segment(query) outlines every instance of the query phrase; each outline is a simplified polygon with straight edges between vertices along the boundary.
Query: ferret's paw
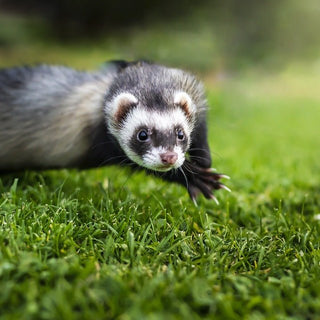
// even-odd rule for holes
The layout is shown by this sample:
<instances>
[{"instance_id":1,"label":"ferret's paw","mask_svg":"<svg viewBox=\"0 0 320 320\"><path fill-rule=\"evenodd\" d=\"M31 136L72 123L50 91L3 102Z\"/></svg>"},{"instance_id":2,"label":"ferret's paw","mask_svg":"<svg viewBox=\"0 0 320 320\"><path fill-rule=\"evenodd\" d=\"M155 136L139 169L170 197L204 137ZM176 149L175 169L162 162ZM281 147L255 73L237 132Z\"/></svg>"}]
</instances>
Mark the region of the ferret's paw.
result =
<instances>
[{"instance_id":1,"label":"ferret's paw","mask_svg":"<svg viewBox=\"0 0 320 320\"><path fill-rule=\"evenodd\" d=\"M188 189L189 194L194 203L198 195L201 193L208 199L212 199L219 205L218 199L213 195L215 190L223 189L230 192L232 191L219 180L224 179L231 179L227 176L219 173L214 172L214 170L200 167L192 163L188 163L187 174L189 182Z\"/></svg>"}]
</instances>

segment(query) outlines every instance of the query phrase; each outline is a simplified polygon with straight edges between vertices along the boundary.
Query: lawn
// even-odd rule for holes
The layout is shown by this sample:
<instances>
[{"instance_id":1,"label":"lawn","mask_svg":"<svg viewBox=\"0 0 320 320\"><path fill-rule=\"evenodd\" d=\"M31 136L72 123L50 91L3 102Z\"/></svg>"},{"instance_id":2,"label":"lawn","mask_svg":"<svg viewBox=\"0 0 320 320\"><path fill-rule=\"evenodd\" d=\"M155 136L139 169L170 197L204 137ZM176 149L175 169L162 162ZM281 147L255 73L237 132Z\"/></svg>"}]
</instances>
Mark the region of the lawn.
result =
<instances>
[{"instance_id":1,"label":"lawn","mask_svg":"<svg viewBox=\"0 0 320 320\"><path fill-rule=\"evenodd\" d=\"M201 197L196 208L182 187L164 182L143 173L133 173L128 169L113 167L84 171L68 170L24 173L0 177L0 319L254 319L320 319L320 164L320 149L319 128L320 118L319 71L313 66L298 66L273 73L265 73L257 69L237 74L210 74L202 76L207 87L210 107L208 116L210 143L215 167L232 178L227 183L233 193L222 191L216 193L220 206ZM76 66L85 66L86 57L71 59L71 53L64 51L62 60L71 61ZM0 57L8 57L8 64L22 61L23 53L10 59L10 52L3 50ZM91 56L90 66L102 60L102 50ZM43 57L47 57L60 49L45 50Z\"/></svg>"}]
</instances>

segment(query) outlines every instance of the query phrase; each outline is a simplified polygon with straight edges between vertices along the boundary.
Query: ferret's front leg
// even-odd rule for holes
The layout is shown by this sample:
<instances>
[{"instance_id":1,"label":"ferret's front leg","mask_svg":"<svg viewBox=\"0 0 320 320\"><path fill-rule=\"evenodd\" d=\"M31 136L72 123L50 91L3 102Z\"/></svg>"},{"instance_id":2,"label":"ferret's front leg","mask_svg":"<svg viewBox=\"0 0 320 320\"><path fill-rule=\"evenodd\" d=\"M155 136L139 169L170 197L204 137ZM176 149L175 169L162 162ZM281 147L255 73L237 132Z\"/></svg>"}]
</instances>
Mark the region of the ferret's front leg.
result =
<instances>
[{"instance_id":1,"label":"ferret's front leg","mask_svg":"<svg viewBox=\"0 0 320 320\"><path fill-rule=\"evenodd\" d=\"M191 144L188 152L191 162L198 165L199 167L206 168L211 168L211 158L210 151L208 143L207 130L206 120L204 116L203 118L199 119L192 133L191 140Z\"/></svg>"},{"instance_id":2,"label":"ferret's front leg","mask_svg":"<svg viewBox=\"0 0 320 320\"><path fill-rule=\"evenodd\" d=\"M225 178L229 178L228 176L214 172L214 169L211 168L211 160L210 151L208 143L206 120L204 116L203 118L199 120L193 132L191 144L189 151L189 159L186 160L182 168L188 182L187 188L190 196L195 203L195 201L197 196L201 193L208 199L212 199L218 202L213 193L215 190L222 189L231 190L220 182L220 179Z\"/></svg>"},{"instance_id":3,"label":"ferret's front leg","mask_svg":"<svg viewBox=\"0 0 320 320\"><path fill-rule=\"evenodd\" d=\"M215 172L210 168L204 168L188 160L186 160L182 166L174 171L171 171L163 173L157 172L152 173L160 177L165 180L178 183L186 187L191 198L196 205L196 197L201 193L208 199L212 199L217 202L217 198L213 195L215 190L223 189L230 190L219 181L223 178L228 178L227 176Z\"/></svg>"},{"instance_id":4,"label":"ferret's front leg","mask_svg":"<svg viewBox=\"0 0 320 320\"><path fill-rule=\"evenodd\" d=\"M186 181L185 184L191 198L195 203L197 196L201 193L208 199L213 199L217 204L218 202L214 194L214 190L224 189L230 191L230 189L223 184L220 180L224 178L230 178L228 176L218 173L214 172L212 168L205 168L201 167L196 164L186 160L184 164L180 170L182 171Z\"/></svg>"}]
</instances>

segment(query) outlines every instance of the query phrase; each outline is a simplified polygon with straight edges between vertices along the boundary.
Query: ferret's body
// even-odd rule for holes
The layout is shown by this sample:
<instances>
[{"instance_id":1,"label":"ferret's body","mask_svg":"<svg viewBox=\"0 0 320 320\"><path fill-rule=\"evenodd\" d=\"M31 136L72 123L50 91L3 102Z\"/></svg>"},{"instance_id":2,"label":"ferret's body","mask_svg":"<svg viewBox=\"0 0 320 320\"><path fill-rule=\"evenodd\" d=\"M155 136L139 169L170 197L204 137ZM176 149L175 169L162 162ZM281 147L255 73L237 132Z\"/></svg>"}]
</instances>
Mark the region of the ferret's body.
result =
<instances>
[{"instance_id":1,"label":"ferret's body","mask_svg":"<svg viewBox=\"0 0 320 320\"><path fill-rule=\"evenodd\" d=\"M26 67L7 69L0 71L0 171L7 171L27 169L36 169L97 166L107 157L113 157L114 147L112 143L104 144L102 149L99 143L107 143L111 135L105 134L101 138L98 134L106 129L103 106L106 93L106 89L110 87L112 79L116 71L112 69L105 73L89 73L77 71L63 67L37 66L33 68Z\"/></svg>"},{"instance_id":2,"label":"ferret's body","mask_svg":"<svg viewBox=\"0 0 320 320\"><path fill-rule=\"evenodd\" d=\"M156 172L162 172L163 178L186 185L193 200L200 191L208 198L213 198L212 191L224 186L218 181L222 176L209 171L211 161L207 142L205 117L206 103L201 84L192 76L182 71L148 63L125 63L121 62L94 73L76 71L65 67L40 65L35 67L20 67L0 70L0 173L28 169L41 169L75 167L79 168L96 167L109 164L117 164L133 163ZM189 155L191 160L185 160L186 151ZM189 166L183 171L183 165Z\"/></svg>"}]
</instances>

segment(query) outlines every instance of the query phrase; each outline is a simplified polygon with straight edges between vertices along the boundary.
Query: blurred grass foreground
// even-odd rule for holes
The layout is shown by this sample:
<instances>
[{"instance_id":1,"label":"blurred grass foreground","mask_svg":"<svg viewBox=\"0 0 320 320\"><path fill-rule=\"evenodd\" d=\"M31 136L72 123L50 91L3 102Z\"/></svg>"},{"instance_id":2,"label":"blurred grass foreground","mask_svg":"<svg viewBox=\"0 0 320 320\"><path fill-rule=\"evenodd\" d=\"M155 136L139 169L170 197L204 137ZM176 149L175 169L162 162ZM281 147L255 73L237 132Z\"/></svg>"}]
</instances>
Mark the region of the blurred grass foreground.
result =
<instances>
[{"instance_id":1,"label":"blurred grass foreground","mask_svg":"<svg viewBox=\"0 0 320 320\"><path fill-rule=\"evenodd\" d=\"M320 319L320 309L320 145L319 134L320 112L320 4L318 0L248 1L134 1L109 2L73 1L1 0L0 5L0 67L40 63L62 64L81 69L95 69L108 59L135 59L144 58L195 72L205 82L210 106L208 117L210 143L215 167L232 178L228 184L233 193L217 192L220 206L201 198L196 209L183 189L148 176L113 167L82 171L67 170L13 174L0 176L0 319L302 319Z\"/></svg>"}]
</instances>

